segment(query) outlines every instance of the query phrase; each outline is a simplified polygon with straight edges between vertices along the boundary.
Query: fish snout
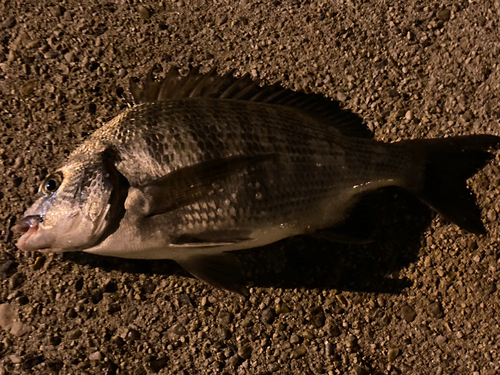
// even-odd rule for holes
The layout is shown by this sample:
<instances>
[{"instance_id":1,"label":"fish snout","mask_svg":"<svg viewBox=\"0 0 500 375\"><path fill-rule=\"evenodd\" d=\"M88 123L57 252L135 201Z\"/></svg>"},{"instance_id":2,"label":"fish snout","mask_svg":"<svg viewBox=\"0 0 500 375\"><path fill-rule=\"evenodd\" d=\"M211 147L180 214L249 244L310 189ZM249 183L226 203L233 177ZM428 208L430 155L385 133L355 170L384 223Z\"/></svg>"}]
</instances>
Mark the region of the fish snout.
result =
<instances>
[{"instance_id":1,"label":"fish snout","mask_svg":"<svg viewBox=\"0 0 500 375\"><path fill-rule=\"evenodd\" d=\"M37 226L41 221L42 223L42 219L40 215L31 215L25 217L18 223L12 227L12 231L16 233L25 233L29 231L29 229L33 227L33 226Z\"/></svg>"}]
</instances>

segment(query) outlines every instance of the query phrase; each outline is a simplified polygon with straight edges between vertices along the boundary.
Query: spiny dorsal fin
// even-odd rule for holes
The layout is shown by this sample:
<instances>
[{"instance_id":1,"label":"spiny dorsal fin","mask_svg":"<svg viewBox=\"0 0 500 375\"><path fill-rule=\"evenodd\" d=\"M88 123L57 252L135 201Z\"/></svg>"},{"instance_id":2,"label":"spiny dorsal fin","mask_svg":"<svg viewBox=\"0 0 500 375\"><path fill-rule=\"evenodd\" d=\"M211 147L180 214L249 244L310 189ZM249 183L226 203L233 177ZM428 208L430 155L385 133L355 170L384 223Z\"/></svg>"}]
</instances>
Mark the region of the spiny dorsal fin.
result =
<instances>
[{"instance_id":1,"label":"spiny dorsal fin","mask_svg":"<svg viewBox=\"0 0 500 375\"><path fill-rule=\"evenodd\" d=\"M249 101L289 106L305 111L342 131L346 135L367 138L372 138L373 134L362 122L361 118L350 111L342 109L337 101L333 101L318 94L308 94L287 89L278 84L261 87L259 80L254 80L247 74L239 78L233 76L234 71L229 72L222 76L218 75L216 69L212 68L208 73L202 74L199 67L192 70L183 78L179 73L177 68L173 67L167 73L166 77L159 82L155 82L152 69L148 74L142 90L133 80L130 80L129 90L135 104L150 102L157 102L170 99L197 98L227 99Z\"/></svg>"}]
</instances>

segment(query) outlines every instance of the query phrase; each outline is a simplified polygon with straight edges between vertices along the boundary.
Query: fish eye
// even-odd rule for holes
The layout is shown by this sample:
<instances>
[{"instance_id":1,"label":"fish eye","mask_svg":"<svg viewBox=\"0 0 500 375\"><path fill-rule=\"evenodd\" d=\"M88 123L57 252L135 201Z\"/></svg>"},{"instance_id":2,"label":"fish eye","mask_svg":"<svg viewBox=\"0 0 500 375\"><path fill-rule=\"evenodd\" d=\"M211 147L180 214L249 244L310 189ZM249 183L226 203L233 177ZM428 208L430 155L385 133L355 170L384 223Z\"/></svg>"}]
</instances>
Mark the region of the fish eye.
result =
<instances>
[{"instance_id":1,"label":"fish eye","mask_svg":"<svg viewBox=\"0 0 500 375\"><path fill-rule=\"evenodd\" d=\"M42 182L41 189L42 193L46 194L46 195L54 193L59 187L61 185L62 179L62 175L59 173L53 173L46 177L43 183Z\"/></svg>"}]
</instances>

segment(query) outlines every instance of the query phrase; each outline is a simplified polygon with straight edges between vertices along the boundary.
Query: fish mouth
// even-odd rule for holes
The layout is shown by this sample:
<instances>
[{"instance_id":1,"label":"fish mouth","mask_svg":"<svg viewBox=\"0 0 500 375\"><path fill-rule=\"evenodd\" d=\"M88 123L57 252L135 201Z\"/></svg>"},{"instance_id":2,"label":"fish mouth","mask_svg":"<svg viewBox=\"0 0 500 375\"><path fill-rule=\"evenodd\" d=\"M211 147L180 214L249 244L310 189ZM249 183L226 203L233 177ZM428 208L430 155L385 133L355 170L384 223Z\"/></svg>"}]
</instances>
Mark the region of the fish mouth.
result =
<instances>
[{"instance_id":1,"label":"fish mouth","mask_svg":"<svg viewBox=\"0 0 500 375\"><path fill-rule=\"evenodd\" d=\"M39 223L43 221L40 215L32 215L24 218L17 224L13 228L12 226L12 231L16 233L24 233L18 241L17 246L20 250L25 251L30 251L37 250L39 249L34 249L30 246L27 243L34 234L38 232L39 227Z\"/></svg>"}]
</instances>

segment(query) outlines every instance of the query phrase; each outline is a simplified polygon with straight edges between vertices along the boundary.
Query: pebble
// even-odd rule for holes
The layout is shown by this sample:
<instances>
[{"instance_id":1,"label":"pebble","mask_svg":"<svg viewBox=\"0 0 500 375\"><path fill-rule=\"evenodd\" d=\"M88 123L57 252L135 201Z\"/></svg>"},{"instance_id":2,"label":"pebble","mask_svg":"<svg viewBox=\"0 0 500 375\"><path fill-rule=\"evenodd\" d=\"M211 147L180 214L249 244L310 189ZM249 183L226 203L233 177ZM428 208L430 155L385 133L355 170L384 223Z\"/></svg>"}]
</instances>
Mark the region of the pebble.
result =
<instances>
[{"instance_id":1,"label":"pebble","mask_svg":"<svg viewBox=\"0 0 500 375\"><path fill-rule=\"evenodd\" d=\"M240 356L236 354L232 356L228 359L228 365L234 367L235 367L239 364L240 360Z\"/></svg>"},{"instance_id":2,"label":"pebble","mask_svg":"<svg viewBox=\"0 0 500 375\"><path fill-rule=\"evenodd\" d=\"M437 18L442 21L447 21L449 20L451 15L451 11L448 9L443 9L437 12Z\"/></svg>"},{"instance_id":3,"label":"pebble","mask_svg":"<svg viewBox=\"0 0 500 375\"><path fill-rule=\"evenodd\" d=\"M96 352L90 354L89 356L89 360L94 361L101 361L103 358L103 356L101 352L100 351L96 351Z\"/></svg>"},{"instance_id":4,"label":"pebble","mask_svg":"<svg viewBox=\"0 0 500 375\"><path fill-rule=\"evenodd\" d=\"M387 357L389 363L393 362L399 354L399 349L395 348L390 348L392 349L389 349Z\"/></svg>"},{"instance_id":5,"label":"pebble","mask_svg":"<svg viewBox=\"0 0 500 375\"><path fill-rule=\"evenodd\" d=\"M65 60L69 63L73 62L74 58L74 52L71 51L65 54L64 55Z\"/></svg>"},{"instance_id":6,"label":"pebble","mask_svg":"<svg viewBox=\"0 0 500 375\"><path fill-rule=\"evenodd\" d=\"M447 341L446 337L445 337L441 335L437 336L435 340L437 344L441 346L442 345Z\"/></svg>"},{"instance_id":7,"label":"pebble","mask_svg":"<svg viewBox=\"0 0 500 375\"><path fill-rule=\"evenodd\" d=\"M487 217L489 221L494 222L497 220L497 214L495 210L494 209L490 209L487 213Z\"/></svg>"},{"instance_id":8,"label":"pebble","mask_svg":"<svg viewBox=\"0 0 500 375\"><path fill-rule=\"evenodd\" d=\"M127 333L126 336L127 340L128 340L132 341L137 340L141 338L141 334L137 329L131 328L130 328Z\"/></svg>"},{"instance_id":9,"label":"pebble","mask_svg":"<svg viewBox=\"0 0 500 375\"><path fill-rule=\"evenodd\" d=\"M35 82L33 81L29 81L25 83L20 87L20 93L23 95L27 96L33 93L34 92Z\"/></svg>"},{"instance_id":10,"label":"pebble","mask_svg":"<svg viewBox=\"0 0 500 375\"><path fill-rule=\"evenodd\" d=\"M19 157L16 157L13 167L14 171L15 170L22 168L24 165L24 158L21 156L17 156Z\"/></svg>"},{"instance_id":11,"label":"pebble","mask_svg":"<svg viewBox=\"0 0 500 375\"><path fill-rule=\"evenodd\" d=\"M427 311L430 316L436 318L442 318L444 314L443 313L441 306L439 302L436 302L431 304L427 307Z\"/></svg>"},{"instance_id":12,"label":"pebble","mask_svg":"<svg viewBox=\"0 0 500 375\"><path fill-rule=\"evenodd\" d=\"M345 102L347 100L347 96L342 92L338 91L340 92L337 92L337 100L341 102Z\"/></svg>"},{"instance_id":13,"label":"pebble","mask_svg":"<svg viewBox=\"0 0 500 375\"><path fill-rule=\"evenodd\" d=\"M404 320L408 322L412 322L415 318L416 314L415 310L411 307L407 305L401 308L400 315Z\"/></svg>"},{"instance_id":14,"label":"pebble","mask_svg":"<svg viewBox=\"0 0 500 375\"><path fill-rule=\"evenodd\" d=\"M231 332L228 328L222 327L220 327L218 331L220 339L223 340L227 340L231 338L232 337L232 333Z\"/></svg>"},{"instance_id":15,"label":"pebble","mask_svg":"<svg viewBox=\"0 0 500 375\"><path fill-rule=\"evenodd\" d=\"M334 353L334 347L332 343L328 341L325 341L325 355L328 357L332 356Z\"/></svg>"},{"instance_id":16,"label":"pebble","mask_svg":"<svg viewBox=\"0 0 500 375\"><path fill-rule=\"evenodd\" d=\"M71 331L70 331L68 335L68 339L72 340L76 340L77 339L82 335L82 331L79 329L75 329Z\"/></svg>"},{"instance_id":17,"label":"pebble","mask_svg":"<svg viewBox=\"0 0 500 375\"><path fill-rule=\"evenodd\" d=\"M354 367L354 371L356 375L369 375L370 373L369 371L364 368L357 365Z\"/></svg>"},{"instance_id":18,"label":"pebble","mask_svg":"<svg viewBox=\"0 0 500 375\"><path fill-rule=\"evenodd\" d=\"M252 348L250 344L243 344L238 347L238 351L237 352L238 356L244 359L249 359L251 356L252 352Z\"/></svg>"},{"instance_id":19,"label":"pebble","mask_svg":"<svg viewBox=\"0 0 500 375\"><path fill-rule=\"evenodd\" d=\"M181 325L179 324L175 324L167 330L167 337L172 341L176 341L180 339L182 337L187 335L188 333L186 329Z\"/></svg>"},{"instance_id":20,"label":"pebble","mask_svg":"<svg viewBox=\"0 0 500 375\"><path fill-rule=\"evenodd\" d=\"M23 336L24 335L29 332L29 326L26 325L19 321L14 321L13 323L10 331L12 335L19 337Z\"/></svg>"},{"instance_id":21,"label":"pebble","mask_svg":"<svg viewBox=\"0 0 500 375\"><path fill-rule=\"evenodd\" d=\"M405 118L407 121L411 121L413 118L413 112L410 110L408 110L405 114Z\"/></svg>"},{"instance_id":22,"label":"pebble","mask_svg":"<svg viewBox=\"0 0 500 375\"><path fill-rule=\"evenodd\" d=\"M162 358L155 359L150 362L150 367L153 372L158 372L164 368L167 364L168 362L168 358L166 357L160 357Z\"/></svg>"},{"instance_id":23,"label":"pebble","mask_svg":"<svg viewBox=\"0 0 500 375\"><path fill-rule=\"evenodd\" d=\"M140 4L138 7L138 11L141 18L145 20L147 20L149 19L151 15L149 10L144 6Z\"/></svg>"},{"instance_id":24,"label":"pebble","mask_svg":"<svg viewBox=\"0 0 500 375\"><path fill-rule=\"evenodd\" d=\"M263 310L261 317L262 322L266 323L267 324L272 324L274 321L276 315L274 310L271 308L265 308L267 309Z\"/></svg>"},{"instance_id":25,"label":"pebble","mask_svg":"<svg viewBox=\"0 0 500 375\"><path fill-rule=\"evenodd\" d=\"M309 340L315 339L314 338L315 336L309 331L305 331L301 333L301 335L304 339Z\"/></svg>"},{"instance_id":26,"label":"pebble","mask_svg":"<svg viewBox=\"0 0 500 375\"><path fill-rule=\"evenodd\" d=\"M297 359L302 357L307 353L307 349L303 346L298 346L292 351L291 358L293 359Z\"/></svg>"},{"instance_id":27,"label":"pebble","mask_svg":"<svg viewBox=\"0 0 500 375\"><path fill-rule=\"evenodd\" d=\"M322 308L321 307L317 307L311 310L311 317L313 322L316 327L320 328L324 326L325 324L326 319L325 314Z\"/></svg>"},{"instance_id":28,"label":"pebble","mask_svg":"<svg viewBox=\"0 0 500 375\"><path fill-rule=\"evenodd\" d=\"M300 342L300 339L298 335L296 334L292 334L290 337L290 343L292 344L296 344Z\"/></svg>"},{"instance_id":29,"label":"pebble","mask_svg":"<svg viewBox=\"0 0 500 375\"><path fill-rule=\"evenodd\" d=\"M13 323L16 317L16 315L15 311L12 306L8 303L5 303L0 305L0 327L7 331L11 329Z\"/></svg>"},{"instance_id":30,"label":"pebble","mask_svg":"<svg viewBox=\"0 0 500 375\"><path fill-rule=\"evenodd\" d=\"M16 18L14 16L10 16L2 23L1 28L9 28L9 29L15 26L16 24Z\"/></svg>"},{"instance_id":31,"label":"pebble","mask_svg":"<svg viewBox=\"0 0 500 375\"><path fill-rule=\"evenodd\" d=\"M290 312L289 306L284 303L280 303L276 305L275 310L276 314L285 314Z\"/></svg>"}]
</instances>

